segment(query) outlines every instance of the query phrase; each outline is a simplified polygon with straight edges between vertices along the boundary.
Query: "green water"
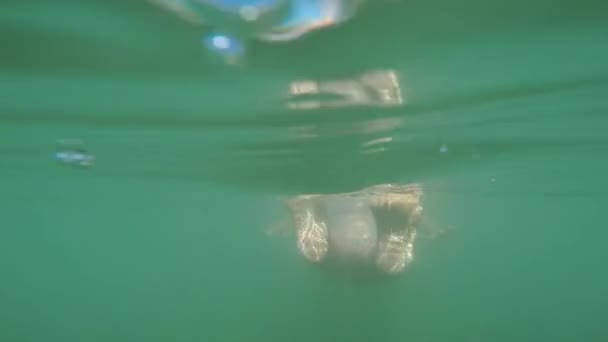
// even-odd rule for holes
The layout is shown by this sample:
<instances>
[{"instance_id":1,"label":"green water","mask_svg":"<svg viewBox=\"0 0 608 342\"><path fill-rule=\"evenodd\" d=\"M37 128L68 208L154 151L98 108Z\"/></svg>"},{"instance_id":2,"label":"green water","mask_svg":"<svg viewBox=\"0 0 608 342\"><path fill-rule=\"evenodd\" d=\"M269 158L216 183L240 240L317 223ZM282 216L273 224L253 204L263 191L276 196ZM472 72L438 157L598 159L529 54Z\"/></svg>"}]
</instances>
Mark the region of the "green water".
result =
<instances>
[{"instance_id":1,"label":"green water","mask_svg":"<svg viewBox=\"0 0 608 342\"><path fill-rule=\"evenodd\" d=\"M606 269L608 162L608 5L602 1L388 1L371 5L350 23L286 45L254 44L246 66L226 67L215 65L199 44L201 31L141 1L43 1L4 0L0 6L0 263L0 341L603 341L607 339L608 276ZM268 237L264 230L286 218L281 198L298 193L348 191L386 182L420 182L425 188L425 225L444 234L418 240L415 263L404 275L392 278L364 278L335 273L309 265L297 253L293 235ZM347 79L380 68L398 73L404 106L289 111L284 98L291 81L307 79L322 80ZM90 169L72 168L53 160L57 139L80 138L97 160ZM361 144L381 137L393 139L383 151L362 155ZM314 134L305 139L294 133L303 127ZM375 125L386 128L371 132L361 128Z\"/></svg>"}]
</instances>

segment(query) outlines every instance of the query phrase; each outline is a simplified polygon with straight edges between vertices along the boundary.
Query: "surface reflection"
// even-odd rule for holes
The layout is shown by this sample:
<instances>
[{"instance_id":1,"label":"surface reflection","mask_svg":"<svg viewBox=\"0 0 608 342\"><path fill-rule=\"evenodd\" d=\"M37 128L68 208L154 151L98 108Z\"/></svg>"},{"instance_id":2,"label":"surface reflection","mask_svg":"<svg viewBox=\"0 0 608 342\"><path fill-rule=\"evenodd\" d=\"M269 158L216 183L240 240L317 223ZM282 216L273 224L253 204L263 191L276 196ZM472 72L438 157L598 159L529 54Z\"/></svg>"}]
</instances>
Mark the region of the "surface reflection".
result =
<instances>
[{"instance_id":1,"label":"surface reflection","mask_svg":"<svg viewBox=\"0 0 608 342\"><path fill-rule=\"evenodd\" d=\"M335 136L352 135L368 135L385 134L399 129L403 124L404 119L397 117L388 117L369 120L349 122L340 122L333 124L328 123L324 124L320 123L314 123L290 126L289 129L295 137L302 139L311 138L315 138L327 135Z\"/></svg>"},{"instance_id":2,"label":"surface reflection","mask_svg":"<svg viewBox=\"0 0 608 342\"><path fill-rule=\"evenodd\" d=\"M344 109L362 107L396 107L404 104L402 93L397 74L391 70L367 72L355 78L340 80L318 81L300 81L292 82L289 87L287 105L288 109L295 111L321 112L328 109ZM289 126L290 138L301 143L306 142L310 143L324 139L336 139L351 138L356 140L351 143L364 154L383 152L390 145L396 141L394 136L403 125L404 121L402 117L384 117L366 120L357 120L350 118L346 120L332 120L328 111L329 121L321 120L308 120L310 123Z\"/></svg>"},{"instance_id":3,"label":"surface reflection","mask_svg":"<svg viewBox=\"0 0 608 342\"><path fill-rule=\"evenodd\" d=\"M310 194L297 196L287 201L296 235L298 251L311 263L323 263L328 261L340 264L363 264L372 265L377 269L388 274L398 274L403 272L414 259L414 243L421 220L423 208L421 202L423 192L421 186L414 184L405 185L383 184L366 188L356 192L336 194Z\"/></svg>"},{"instance_id":4,"label":"surface reflection","mask_svg":"<svg viewBox=\"0 0 608 342\"><path fill-rule=\"evenodd\" d=\"M227 64L240 64L245 56L247 41L252 39L270 42L281 42L294 40L312 31L344 22L353 17L363 0L148 0L164 9L175 14L182 19L196 26L206 27L202 30L212 29L203 36L203 46L214 55L221 57Z\"/></svg>"},{"instance_id":5,"label":"surface reflection","mask_svg":"<svg viewBox=\"0 0 608 342\"><path fill-rule=\"evenodd\" d=\"M263 40L272 41L286 41L296 39L311 31L341 23L351 18L356 12L362 1L360 0L293 0L291 3L291 10L288 16L282 21L268 32L260 34L259 38Z\"/></svg>"},{"instance_id":6,"label":"surface reflection","mask_svg":"<svg viewBox=\"0 0 608 342\"><path fill-rule=\"evenodd\" d=\"M311 124L289 127L290 135L289 140L298 143L299 147L304 147L303 143L312 144L329 139L356 139L352 143L352 148L357 149L363 154L382 152L397 141L395 136L402 125L402 119L398 118L382 118L384 119L369 120L361 122L339 123L334 125L328 124Z\"/></svg>"},{"instance_id":7,"label":"surface reflection","mask_svg":"<svg viewBox=\"0 0 608 342\"><path fill-rule=\"evenodd\" d=\"M149 0L189 22L198 25L207 25L223 29L232 32L238 32L264 41L287 41L296 39L311 31L341 23L351 18L357 11L363 1L359 0Z\"/></svg>"},{"instance_id":8,"label":"surface reflection","mask_svg":"<svg viewBox=\"0 0 608 342\"><path fill-rule=\"evenodd\" d=\"M389 107L400 106L404 104L401 87L397 73L392 70L382 70L378 71L371 71L350 79L320 81L310 80L295 81L290 84L288 92L288 108L294 110L311 110L327 108L339 108L363 106Z\"/></svg>"}]
</instances>

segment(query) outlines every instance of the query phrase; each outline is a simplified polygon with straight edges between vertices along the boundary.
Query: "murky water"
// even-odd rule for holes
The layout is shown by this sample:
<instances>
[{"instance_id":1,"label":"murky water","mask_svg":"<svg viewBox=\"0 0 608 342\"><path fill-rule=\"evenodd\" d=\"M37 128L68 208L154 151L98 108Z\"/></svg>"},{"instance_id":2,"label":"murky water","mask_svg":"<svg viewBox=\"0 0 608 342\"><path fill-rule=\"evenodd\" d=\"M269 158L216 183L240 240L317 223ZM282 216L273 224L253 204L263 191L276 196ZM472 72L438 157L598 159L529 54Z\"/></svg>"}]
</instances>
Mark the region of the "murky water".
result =
<instances>
[{"instance_id":1,"label":"murky water","mask_svg":"<svg viewBox=\"0 0 608 342\"><path fill-rule=\"evenodd\" d=\"M144 1L41 2L4 1L0 7L0 161L0 341L398 341L472 341L605 340L608 334L604 324L608 302L605 239L608 150L608 5L600 1L460 1L386 1L369 4L350 22L283 44L248 42L245 64L221 65L203 46L205 31ZM298 194L346 192L384 183L420 183L424 189L424 216L412 265L398 277L359 277L312 265L299 255L293 231L265 234L288 217L284 199Z\"/></svg>"}]
</instances>

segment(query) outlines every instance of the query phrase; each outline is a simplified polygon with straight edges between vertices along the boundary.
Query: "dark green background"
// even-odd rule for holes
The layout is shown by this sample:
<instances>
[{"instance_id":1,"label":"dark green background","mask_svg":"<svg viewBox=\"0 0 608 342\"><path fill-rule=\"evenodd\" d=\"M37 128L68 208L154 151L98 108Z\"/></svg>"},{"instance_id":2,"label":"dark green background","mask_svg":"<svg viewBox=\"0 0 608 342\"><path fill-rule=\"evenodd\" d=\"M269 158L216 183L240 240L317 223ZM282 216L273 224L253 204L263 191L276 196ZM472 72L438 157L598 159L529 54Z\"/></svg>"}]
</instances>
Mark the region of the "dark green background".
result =
<instances>
[{"instance_id":1,"label":"dark green background","mask_svg":"<svg viewBox=\"0 0 608 342\"><path fill-rule=\"evenodd\" d=\"M605 341L608 337L608 275L606 269L608 165L608 5L603 1L380 1L369 4L353 22L287 44L253 44L245 66L219 66L203 49L199 40L204 29L191 26L142 1L47 1L3 0L0 11L0 341ZM306 264L296 252L293 236L268 238L263 230L286 217L280 198L296 193L346 191L384 182L421 182L425 187L426 227L446 232L438 237L421 236L413 268L399 278L369 279L328 272ZM301 79L343 79L376 69L392 69L399 73L406 105L399 108L356 108L295 113L286 109L285 94L290 82ZM98 161L88 170L67 167L52 160L57 138L81 138ZM379 136L362 133L342 135L343 130L384 120L401 123L398 128L382 133L395 139L385 152L362 156L358 144ZM314 126L322 135L304 142L293 138L291 128Z\"/></svg>"}]
</instances>

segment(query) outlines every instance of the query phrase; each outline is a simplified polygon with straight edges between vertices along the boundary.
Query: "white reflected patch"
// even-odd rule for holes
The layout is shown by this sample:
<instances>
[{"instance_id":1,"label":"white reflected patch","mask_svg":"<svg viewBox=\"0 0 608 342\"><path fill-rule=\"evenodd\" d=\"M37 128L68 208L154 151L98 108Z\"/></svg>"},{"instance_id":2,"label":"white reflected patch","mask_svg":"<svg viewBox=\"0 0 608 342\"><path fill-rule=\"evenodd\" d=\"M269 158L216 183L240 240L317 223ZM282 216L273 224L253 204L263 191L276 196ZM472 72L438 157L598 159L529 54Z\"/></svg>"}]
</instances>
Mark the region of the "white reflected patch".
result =
<instances>
[{"instance_id":1,"label":"white reflected patch","mask_svg":"<svg viewBox=\"0 0 608 342\"><path fill-rule=\"evenodd\" d=\"M387 145L393 142L393 137L382 137L384 138L373 139L368 141L361 144L361 154L367 154L385 152Z\"/></svg>"},{"instance_id":2,"label":"white reflected patch","mask_svg":"<svg viewBox=\"0 0 608 342\"><path fill-rule=\"evenodd\" d=\"M302 80L293 82L289 85L287 107L292 110L314 110L326 108L370 107L395 107L404 105L404 101L398 75L394 70L385 70L381 71L371 71L351 79L319 81L311 80Z\"/></svg>"}]
</instances>

